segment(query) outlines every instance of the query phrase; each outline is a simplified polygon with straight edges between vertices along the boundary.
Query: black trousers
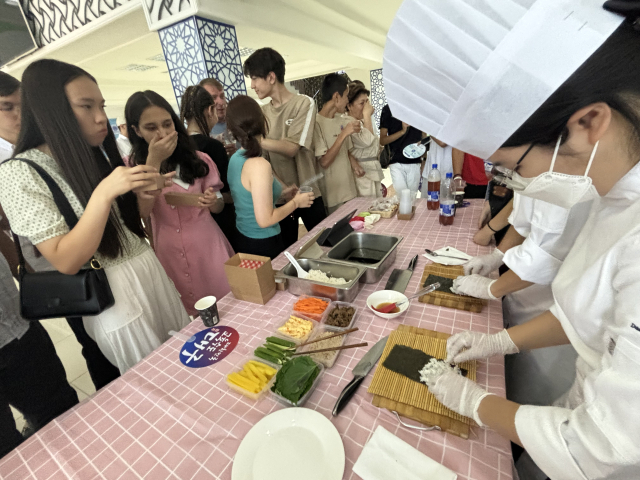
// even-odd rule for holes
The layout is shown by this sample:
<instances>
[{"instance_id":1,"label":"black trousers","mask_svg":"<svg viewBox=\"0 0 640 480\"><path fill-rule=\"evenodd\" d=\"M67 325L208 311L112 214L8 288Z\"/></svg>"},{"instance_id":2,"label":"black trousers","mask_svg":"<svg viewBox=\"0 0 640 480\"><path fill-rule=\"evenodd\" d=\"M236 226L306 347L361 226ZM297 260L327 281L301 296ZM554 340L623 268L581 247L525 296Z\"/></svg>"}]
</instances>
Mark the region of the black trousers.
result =
<instances>
[{"instance_id":1,"label":"black trousers","mask_svg":"<svg viewBox=\"0 0 640 480\"><path fill-rule=\"evenodd\" d=\"M289 216L280 222L282 240L286 249L298 240L299 224L299 218L301 218L308 232L311 230L327 217L325 206L322 197L317 197L309 208L297 209Z\"/></svg>"},{"instance_id":2,"label":"black trousers","mask_svg":"<svg viewBox=\"0 0 640 480\"><path fill-rule=\"evenodd\" d=\"M103 354L94 340L89 336L84 327L82 317L70 317L66 319L76 338L82 347L82 354L87 364L88 371L97 391L120 376L119 369L109 362Z\"/></svg>"},{"instance_id":3,"label":"black trousers","mask_svg":"<svg viewBox=\"0 0 640 480\"><path fill-rule=\"evenodd\" d=\"M464 195L465 199L472 199L485 198L487 187L487 185L483 185L467 184L464 189Z\"/></svg>"},{"instance_id":4,"label":"black trousers","mask_svg":"<svg viewBox=\"0 0 640 480\"><path fill-rule=\"evenodd\" d=\"M13 406L22 413L26 421L37 431L56 417L78 403L78 395L67 381L64 368L46 331L39 322L33 322L21 339L17 339L0 349L0 459L22 442L23 437L17 430L9 405Z\"/></svg>"},{"instance_id":5,"label":"black trousers","mask_svg":"<svg viewBox=\"0 0 640 480\"><path fill-rule=\"evenodd\" d=\"M261 239L256 239L247 237L240 233L238 233L239 252L255 255L268 257L272 260L280 254L285 248L280 234L272 237Z\"/></svg>"}]
</instances>

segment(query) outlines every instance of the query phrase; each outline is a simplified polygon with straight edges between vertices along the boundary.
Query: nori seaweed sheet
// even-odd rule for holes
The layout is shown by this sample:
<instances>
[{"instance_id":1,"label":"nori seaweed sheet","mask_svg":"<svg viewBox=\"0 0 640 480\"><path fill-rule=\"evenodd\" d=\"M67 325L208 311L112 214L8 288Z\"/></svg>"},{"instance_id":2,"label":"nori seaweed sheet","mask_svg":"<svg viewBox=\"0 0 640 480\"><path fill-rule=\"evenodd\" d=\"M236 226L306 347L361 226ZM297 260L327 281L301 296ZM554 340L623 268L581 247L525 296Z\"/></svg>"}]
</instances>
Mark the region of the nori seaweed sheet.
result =
<instances>
[{"instance_id":1,"label":"nori seaweed sheet","mask_svg":"<svg viewBox=\"0 0 640 480\"><path fill-rule=\"evenodd\" d=\"M447 292L448 293L452 293L451 288L453 285L454 279L434 275L430 274L425 280L423 287L424 288L434 283L438 282L442 285L435 291Z\"/></svg>"},{"instance_id":2,"label":"nori seaweed sheet","mask_svg":"<svg viewBox=\"0 0 640 480\"><path fill-rule=\"evenodd\" d=\"M420 350L414 349L410 347L402 345L395 345L383 363L383 366L388 369L404 376L416 382L420 383L420 371L433 357ZM467 377L468 370L461 368L462 375Z\"/></svg>"}]
</instances>

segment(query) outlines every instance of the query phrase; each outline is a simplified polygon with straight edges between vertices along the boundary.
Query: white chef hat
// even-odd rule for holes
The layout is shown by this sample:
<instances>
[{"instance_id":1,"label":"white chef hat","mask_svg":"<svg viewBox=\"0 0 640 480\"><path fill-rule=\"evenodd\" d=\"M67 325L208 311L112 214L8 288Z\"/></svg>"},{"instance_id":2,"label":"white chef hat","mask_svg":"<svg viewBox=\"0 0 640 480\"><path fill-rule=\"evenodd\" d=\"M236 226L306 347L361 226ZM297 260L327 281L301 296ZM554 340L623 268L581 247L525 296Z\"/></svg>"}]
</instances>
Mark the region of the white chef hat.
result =
<instances>
[{"instance_id":1,"label":"white chef hat","mask_svg":"<svg viewBox=\"0 0 640 480\"><path fill-rule=\"evenodd\" d=\"M117 116L116 121L116 126L126 125L126 120L124 114L122 115Z\"/></svg>"},{"instance_id":2,"label":"white chef hat","mask_svg":"<svg viewBox=\"0 0 640 480\"><path fill-rule=\"evenodd\" d=\"M388 33L383 62L384 87L390 108L394 116L454 147L485 159L492 155L549 97L590 56L596 51L624 20L621 16L605 11L602 7L603 0L405 0L399 9Z\"/></svg>"}]
</instances>

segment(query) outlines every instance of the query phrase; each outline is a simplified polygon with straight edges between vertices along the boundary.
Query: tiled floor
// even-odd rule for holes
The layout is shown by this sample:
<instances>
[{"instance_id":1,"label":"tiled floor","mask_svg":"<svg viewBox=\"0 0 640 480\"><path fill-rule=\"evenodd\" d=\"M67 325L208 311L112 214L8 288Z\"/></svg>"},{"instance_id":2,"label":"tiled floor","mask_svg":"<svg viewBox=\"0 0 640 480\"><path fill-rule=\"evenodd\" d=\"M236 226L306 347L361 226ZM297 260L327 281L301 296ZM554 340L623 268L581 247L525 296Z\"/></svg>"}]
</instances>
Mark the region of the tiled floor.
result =
<instances>
[{"instance_id":1,"label":"tiled floor","mask_svg":"<svg viewBox=\"0 0 640 480\"><path fill-rule=\"evenodd\" d=\"M64 319L49 319L41 322L49 334L53 342L59 357L63 364L67 375L67 379L71 385L77 391L80 402L95 392L95 388L89 375L85 361L81 353L81 347L72 331ZM24 425L24 420L22 416L19 412L12 408L18 430L21 431Z\"/></svg>"}]
</instances>

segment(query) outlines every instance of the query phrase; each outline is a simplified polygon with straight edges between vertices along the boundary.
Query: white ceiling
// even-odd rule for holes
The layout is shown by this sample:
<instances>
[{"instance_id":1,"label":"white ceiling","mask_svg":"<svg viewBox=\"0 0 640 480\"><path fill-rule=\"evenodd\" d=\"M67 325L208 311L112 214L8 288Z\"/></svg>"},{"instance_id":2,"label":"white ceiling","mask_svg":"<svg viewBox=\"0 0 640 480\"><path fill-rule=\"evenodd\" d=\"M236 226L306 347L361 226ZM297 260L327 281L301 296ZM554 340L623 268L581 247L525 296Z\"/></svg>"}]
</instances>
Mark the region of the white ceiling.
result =
<instances>
[{"instance_id":1,"label":"white ceiling","mask_svg":"<svg viewBox=\"0 0 640 480\"><path fill-rule=\"evenodd\" d=\"M274 0L268 3L263 0L217 1L216 15L207 14L208 3L203 3L200 14L235 25L240 47L254 49L269 46L283 54L287 65L287 81L308 77L339 70L353 70L360 79L368 83L367 71L380 67L386 32L402 0ZM175 104L175 99L157 31L150 33L142 7L131 5L114 20L77 36L74 40L51 45L4 70L19 77L30 61L41 57L54 58L76 64L96 77L107 103L109 117L120 114L128 97L137 90L153 89ZM143 71L130 71L125 68L132 66L150 67ZM268 13L260 14L265 5L272 5ZM230 8L226 10L220 6L225 4ZM274 25L274 18L278 19L278 25Z\"/></svg>"}]
</instances>

